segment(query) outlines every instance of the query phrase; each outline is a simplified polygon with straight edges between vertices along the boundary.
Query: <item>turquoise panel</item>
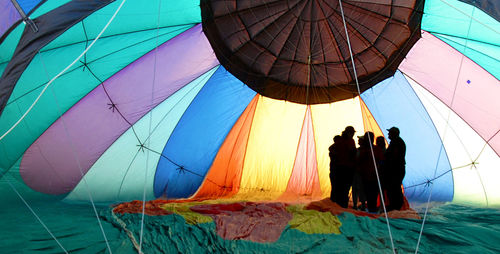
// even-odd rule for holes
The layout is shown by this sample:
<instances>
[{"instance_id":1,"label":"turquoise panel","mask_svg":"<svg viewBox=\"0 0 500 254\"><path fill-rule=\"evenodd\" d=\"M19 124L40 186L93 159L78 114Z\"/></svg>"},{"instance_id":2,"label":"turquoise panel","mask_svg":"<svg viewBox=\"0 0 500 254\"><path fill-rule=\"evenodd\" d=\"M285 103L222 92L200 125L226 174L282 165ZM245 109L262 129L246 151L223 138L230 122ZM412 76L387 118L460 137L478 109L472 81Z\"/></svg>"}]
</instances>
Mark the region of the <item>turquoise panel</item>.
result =
<instances>
[{"instance_id":1,"label":"turquoise panel","mask_svg":"<svg viewBox=\"0 0 500 254\"><path fill-rule=\"evenodd\" d=\"M439 38L451 46L458 50L466 56L474 61L479 65L498 79L500 79L500 46L491 45L475 41L466 41L465 39L454 37L442 35L435 35ZM465 50L465 45L468 47Z\"/></svg>"},{"instance_id":2,"label":"turquoise panel","mask_svg":"<svg viewBox=\"0 0 500 254\"><path fill-rule=\"evenodd\" d=\"M0 158L0 168L3 172L12 165L38 136L46 130L55 120L100 83L157 46L188 29L201 20L198 3L193 1L179 1L169 4L163 3L160 13L157 7L159 3L147 3L140 1L127 1L126 5L113 22L108 31L79 62L53 83L30 113L17 128L0 142L0 154L6 154ZM117 1L89 16L84 22L86 29L84 33L82 22L67 31L62 36L46 46L33 60L27 68L16 85L5 109L0 117L0 133L4 133L15 123L34 101L48 81L73 61L90 42L86 40L97 34L115 11L120 1ZM82 61L86 62L90 68L84 68ZM158 12L161 16L158 25ZM145 15L143 11L150 9ZM167 19L170 15L173 19Z\"/></svg>"},{"instance_id":3,"label":"turquoise panel","mask_svg":"<svg viewBox=\"0 0 500 254\"><path fill-rule=\"evenodd\" d=\"M496 20L477 8L457 0L449 0L445 1L439 0L426 0L422 22L422 29L428 31L442 39L490 72L499 79L500 73L498 66L500 59L500 23Z\"/></svg>"},{"instance_id":4,"label":"turquoise panel","mask_svg":"<svg viewBox=\"0 0 500 254\"><path fill-rule=\"evenodd\" d=\"M0 45L0 63L5 63L5 64L11 59L19 40L20 39L25 26L22 22L13 30L10 33Z\"/></svg>"}]
</instances>

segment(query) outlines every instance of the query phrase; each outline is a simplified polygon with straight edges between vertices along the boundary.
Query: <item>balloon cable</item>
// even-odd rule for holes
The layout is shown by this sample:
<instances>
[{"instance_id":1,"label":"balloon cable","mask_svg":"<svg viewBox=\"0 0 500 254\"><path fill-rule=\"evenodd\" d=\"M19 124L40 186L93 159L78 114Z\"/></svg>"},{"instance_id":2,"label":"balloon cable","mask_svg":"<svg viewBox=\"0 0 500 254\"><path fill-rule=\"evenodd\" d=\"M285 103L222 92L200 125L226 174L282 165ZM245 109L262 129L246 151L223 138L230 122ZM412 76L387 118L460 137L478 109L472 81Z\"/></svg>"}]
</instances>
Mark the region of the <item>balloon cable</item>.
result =
<instances>
[{"instance_id":1,"label":"balloon cable","mask_svg":"<svg viewBox=\"0 0 500 254\"><path fill-rule=\"evenodd\" d=\"M371 153L372 155L373 163L375 167L375 171L377 178L378 186L379 188L380 198L383 208L389 234L391 242L392 250L394 254L396 253L388 216L387 211L385 204L383 192L381 186L380 179L373 149L372 141L370 135L367 135L370 146ZM354 60L352 49L348 32L344 13L342 5L342 0L339 0L339 4L341 12L343 23L347 41L353 69L353 72L357 88L358 94L361 97L361 93L355 65Z\"/></svg>"}]
</instances>

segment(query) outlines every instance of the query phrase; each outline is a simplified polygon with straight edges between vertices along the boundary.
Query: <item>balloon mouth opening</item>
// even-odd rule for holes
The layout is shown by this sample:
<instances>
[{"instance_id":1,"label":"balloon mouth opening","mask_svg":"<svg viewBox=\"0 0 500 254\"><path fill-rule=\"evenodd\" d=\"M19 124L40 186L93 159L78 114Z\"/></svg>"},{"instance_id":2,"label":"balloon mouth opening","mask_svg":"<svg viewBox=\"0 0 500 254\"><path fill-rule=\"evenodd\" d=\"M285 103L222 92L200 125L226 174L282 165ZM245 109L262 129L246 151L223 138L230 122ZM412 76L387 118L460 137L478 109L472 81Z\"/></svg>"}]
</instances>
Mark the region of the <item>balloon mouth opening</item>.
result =
<instances>
[{"instance_id":1,"label":"balloon mouth opening","mask_svg":"<svg viewBox=\"0 0 500 254\"><path fill-rule=\"evenodd\" d=\"M257 3L232 1L218 2L206 0L200 2L203 31L220 63L224 68L249 87L261 95L275 99L289 101L301 104L324 104L353 98L382 81L394 75L399 65L412 47L420 37L420 24L422 16L423 0L410 1L408 11L402 9L392 10L390 6L373 4L372 8L366 11L366 6L352 4L344 6L342 16L338 3L329 6L326 2L298 1L293 7L286 1L261 1ZM387 12L391 13L391 18L387 18ZM348 31L346 36L344 25Z\"/></svg>"}]
</instances>

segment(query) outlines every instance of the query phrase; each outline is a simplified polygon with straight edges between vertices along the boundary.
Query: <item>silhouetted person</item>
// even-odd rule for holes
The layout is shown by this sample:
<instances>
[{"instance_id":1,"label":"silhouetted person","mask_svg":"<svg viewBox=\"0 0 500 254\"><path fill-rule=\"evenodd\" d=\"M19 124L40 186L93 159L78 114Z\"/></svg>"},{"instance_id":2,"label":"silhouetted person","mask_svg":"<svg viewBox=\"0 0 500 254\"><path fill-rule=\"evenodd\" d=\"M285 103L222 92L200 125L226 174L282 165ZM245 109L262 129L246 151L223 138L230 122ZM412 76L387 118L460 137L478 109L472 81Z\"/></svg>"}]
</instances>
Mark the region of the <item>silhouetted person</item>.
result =
<instances>
[{"instance_id":1,"label":"silhouetted person","mask_svg":"<svg viewBox=\"0 0 500 254\"><path fill-rule=\"evenodd\" d=\"M336 135L333 139L333 144L329 147L330 167L330 174L329 174L331 186L332 186L331 190L330 199L335 202L334 193L333 183L334 181L334 175L336 162L340 161L339 160L338 158L339 154L338 152L341 140L341 136L340 135Z\"/></svg>"},{"instance_id":2,"label":"silhouetted person","mask_svg":"<svg viewBox=\"0 0 500 254\"><path fill-rule=\"evenodd\" d=\"M331 176L332 192L331 199L342 207L347 208L349 199L349 191L352 184L355 165L356 154L356 150L353 138L355 131L352 126L347 126L343 132L337 144L333 149L334 151L333 156L331 156Z\"/></svg>"},{"instance_id":3,"label":"silhouetted person","mask_svg":"<svg viewBox=\"0 0 500 254\"><path fill-rule=\"evenodd\" d=\"M393 127L388 130L390 142L385 154L385 159L384 164L386 176L386 183L385 183L387 191L388 203L387 210L398 210L402 207L404 200L402 191L401 187L405 174L405 160L406 146L404 142L399 135L400 133L398 128Z\"/></svg>"},{"instance_id":4,"label":"silhouetted person","mask_svg":"<svg viewBox=\"0 0 500 254\"><path fill-rule=\"evenodd\" d=\"M380 149L384 154L386 151L386 142L384 137L383 136L379 136L376 138L376 142L375 145L380 148Z\"/></svg>"},{"instance_id":5,"label":"silhouetted person","mask_svg":"<svg viewBox=\"0 0 500 254\"><path fill-rule=\"evenodd\" d=\"M360 209L365 211L366 207L366 198L363 186L363 184L360 167L356 165L352 186L352 193L353 209L358 209L358 205L359 201L361 204ZM357 150L357 157L356 155L357 160L358 160L360 153L360 149L363 145L364 140L362 136L358 136L358 143L359 147Z\"/></svg>"},{"instance_id":6,"label":"silhouetted person","mask_svg":"<svg viewBox=\"0 0 500 254\"><path fill-rule=\"evenodd\" d=\"M375 138L373 132L366 132L362 140L363 141L359 148L359 154L357 160L357 165L361 174L363 184L363 188L365 192L368 209L368 211L373 213L378 212L377 204L377 200L380 190L379 192L376 170L380 161L382 158L382 151L377 147L373 143ZM370 140L372 143L370 146Z\"/></svg>"},{"instance_id":7,"label":"silhouetted person","mask_svg":"<svg viewBox=\"0 0 500 254\"><path fill-rule=\"evenodd\" d=\"M386 176L384 162L385 161L386 143L384 136L379 136L376 138L376 142L375 146L378 147L381 152L381 156L382 156L379 162L378 172L381 185L385 200L387 200L386 193L386 184L385 182L387 177Z\"/></svg>"}]
</instances>

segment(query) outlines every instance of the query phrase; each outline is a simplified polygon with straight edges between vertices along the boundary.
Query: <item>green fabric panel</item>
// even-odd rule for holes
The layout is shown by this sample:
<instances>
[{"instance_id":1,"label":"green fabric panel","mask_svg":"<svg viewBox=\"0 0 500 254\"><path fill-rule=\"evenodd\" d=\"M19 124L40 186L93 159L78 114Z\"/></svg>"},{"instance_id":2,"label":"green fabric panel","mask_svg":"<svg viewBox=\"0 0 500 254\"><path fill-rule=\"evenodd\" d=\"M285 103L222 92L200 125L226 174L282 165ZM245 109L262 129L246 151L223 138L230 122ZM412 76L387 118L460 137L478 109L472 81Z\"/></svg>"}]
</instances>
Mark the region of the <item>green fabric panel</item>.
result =
<instances>
[{"instance_id":1,"label":"green fabric panel","mask_svg":"<svg viewBox=\"0 0 500 254\"><path fill-rule=\"evenodd\" d=\"M293 219L289 223L290 227L301 231L308 234L341 234L339 229L342 224L336 216L329 212L321 212L314 210L308 210L304 209L304 205L290 205L285 209L293 215Z\"/></svg>"},{"instance_id":2,"label":"green fabric panel","mask_svg":"<svg viewBox=\"0 0 500 254\"><path fill-rule=\"evenodd\" d=\"M4 144L0 148L5 150L6 156L0 159L0 168L4 170L11 166L43 131L63 113L100 83L89 71L82 68L83 64L79 63L54 82L23 122L11 133L0 142ZM23 74L15 88L4 111L0 117L0 133L5 133L21 116L34 101L47 81L58 73L76 58L84 49L86 41L82 39L75 43L62 47L68 35L64 35L66 38L58 39L46 46L39 55L35 57ZM131 29L126 33L101 38L88 53L86 60L95 75L104 81L115 73L120 70L158 45L168 40L194 25L169 26L157 30L157 15L153 15L150 19L153 29L135 32ZM105 17L107 21L111 15L104 15L110 12L111 7L107 6L83 21L92 24ZM80 23L66 32L73 38L84 38L83 27ZM114 23L120 24L120 20L131 19L131 14L126 12L120 12ZM173 7L180 8L175 3ZM199 18L190 23L196 22ZM165 23L159 26L164 27ZM100 24L101 29L104 24ZM81 33L78 37L76 33Z\"/></svg>"},{"instance_id":3,"label":"green fabric panel","mask_svg":"<svg viewBox=\"0 0 500 254\"><path fill-rule=\"evenodd\" d=\"M500 79L500 46L497 46L474 41L466 41L465 39L454 37L439 35L435 35L439 38L462 53L466 56L474 61L498 79ZM467 49L465 49L465 44L467 44Z\"/></svg>"},{"instance_id":4,"label":"green fabric panel","mask_svg":"<svg viewBox=\"0 0 500 254\"><path fill-rule=\"evenodd\" d=\"M181 216L185 219L186 223L191 225L205 223L213 222L213 219L211 217L200 214L201 213L194 212L189 208L192 206L197 205L197 203L169 203L161 206L162 208L166 210L174 213ZM199 203L200 205L204 203Z\"/></svg>"}]
</instances>

